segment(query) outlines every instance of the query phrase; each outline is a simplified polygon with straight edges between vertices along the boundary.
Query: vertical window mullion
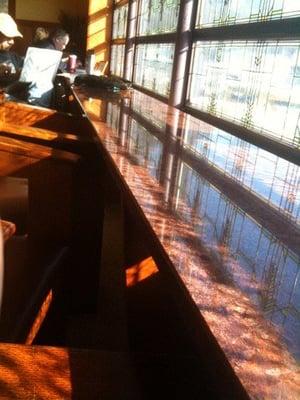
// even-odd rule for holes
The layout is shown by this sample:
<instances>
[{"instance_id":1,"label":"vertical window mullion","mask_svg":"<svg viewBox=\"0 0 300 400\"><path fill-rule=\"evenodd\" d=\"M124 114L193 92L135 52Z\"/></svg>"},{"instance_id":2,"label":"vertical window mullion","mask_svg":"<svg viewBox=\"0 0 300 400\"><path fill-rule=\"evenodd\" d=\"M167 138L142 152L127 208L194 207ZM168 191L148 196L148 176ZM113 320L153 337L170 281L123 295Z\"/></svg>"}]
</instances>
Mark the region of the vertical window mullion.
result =
<instances>
[{"instance_id":1,"label":"vertical window mullion","mask_svg":"<svg viewBox=\"0 0 300 400\"><path fill-rule=\"evenodd\" d=\"M124 71L123 75L125 79L132 81L134 74L134 62L136 50L135 42L135 38L137 33L137 19L139 3L139 0L130 0L129 2L127 22L127 31L125 49Z\"/></svg>"},{"instance_id":2,"label":"vertical window mullion","mask_svg":"<svg viewBox=\"0 0 300 400\"><path fill-rule=\"evenodd\" d=\"M181 108L184 104L187 90L189 65L192 53L193 35L192 35L196 19L198 3L198 0L191 1L187 0L181 0L180 5L179 16L178 21L176 42L175 47L174 59L171 83L170 99L168 103L172 106Z\"/></svg>"}]
</instances>

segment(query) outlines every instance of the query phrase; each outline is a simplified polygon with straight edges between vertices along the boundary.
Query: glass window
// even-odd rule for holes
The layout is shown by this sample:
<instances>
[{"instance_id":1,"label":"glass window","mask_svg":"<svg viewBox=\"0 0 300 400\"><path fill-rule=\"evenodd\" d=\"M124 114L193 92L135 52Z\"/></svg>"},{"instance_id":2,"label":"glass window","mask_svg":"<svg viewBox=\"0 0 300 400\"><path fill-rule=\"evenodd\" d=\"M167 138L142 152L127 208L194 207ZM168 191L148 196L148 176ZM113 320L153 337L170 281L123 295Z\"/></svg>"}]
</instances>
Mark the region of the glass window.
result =
<instances>
[{"instance_id":1,"label":"glass window","mask_svg":"<svg viewBox=\"0 0 300 400\"><path fill-rule=\"evenodd\" d=\"M194 46L193 58L191 67L188 97L187 101L192 106L215 115L229 119L248 128L257 130L268 134L299 147L300 143L300 105L299 101L300 91L300 43L279 41L275 42L197 42Z\"/></svg>"},{"instance_id":2,"label":"glass window","mask_svg":"<svg viewBox=\"0 0 300 400\"><path fill-rule=\"evenodd\" d=\"M174 52L174 44L144 44L142 45L138 45L136 49L135 67L134 78L134 82L138 85L165 96L169 95Z\"/></svg>"},{"instance_id":3,"label":"glass window","mask_svg":"<svg viewBox=\"0 0 300 400\"><path fill-rule=\"evenodd\" d=\"M111 58L110 69L112 74L122 77L123 76L124 60L125 49L125 45L112 45L111 48Z\"/></svg>"},{"instance_id":4,"label":"glass window","mask_svg":"<svg viewBox=\"0 0 300 400\"><path fill-rule=\"evenodd\" d=\"M123 6L114 10L113 19L113 32L112 37L113 39L124 38L126 37L127 25L127 20L128 6L127 4Z\"/></svg>"},{"instance_id":5,"label":"glass window","mask_svg":"<svg viewBox=\"0 0 300 400\"><path fill-rule=\"evenodd\" d=\"M197 22L196 25L198 28L205 27L219 26L253 22L263 22L269 20L300 16L300 2L296 0L274 0L270 1L266 0L206 0L200 0L198 10Z\"/></svg>"},{"instance_id":6,"label":"glass window","mask_svg":"<svg viewBox=\"0 0 300 400\"><path fill-rule=\"evenodd\" d=\"M176 31L179 10L180 0L142 0L140 4L138 32L138 36L157 34L172 32Z\"/></svg>"}]
</instances>

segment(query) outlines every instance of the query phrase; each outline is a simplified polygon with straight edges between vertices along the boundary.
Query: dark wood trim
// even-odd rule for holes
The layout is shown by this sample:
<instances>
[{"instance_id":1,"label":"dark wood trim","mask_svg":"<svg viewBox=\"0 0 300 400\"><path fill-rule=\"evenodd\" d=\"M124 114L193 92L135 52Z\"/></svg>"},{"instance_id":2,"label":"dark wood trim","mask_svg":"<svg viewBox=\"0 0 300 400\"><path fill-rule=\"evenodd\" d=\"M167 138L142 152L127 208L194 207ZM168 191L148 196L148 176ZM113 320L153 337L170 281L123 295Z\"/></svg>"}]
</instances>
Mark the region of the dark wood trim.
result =
<instances>
[{"instance_id":1,"label":"dark wood trim","mask_svg":"<svg viewBox=\"0 0 300 400\"><path fill-rule=\"evenodd\" d=\"M112 39L111 41L111 45L124 45L126 41L126 39L124 38L119 38L115 39Z\"/></svg>"},{"instance_id":2,"label":"dark wood trim","mask_svg":"<svg viewBox=\"0 0 300 400\"><path fill-rule=\"evenodd\" d=\"M42 21L32 20L16 19L17 23L22 25L25 26L33 27L34 28L41 25L47 28L53 28L59 25L59 23L54 22Z\"/></svg>"},{"instance_id":3,"label":"dark wood trim","mask_svg":"<svg viewBox=\"0 0 300 400\"><path fill-rule=\"evenodd\" d=\"M8 12L15 20L16 14L16 0L9 0L8 3Z\"/></svg>"},{"instance_id":4,"label":"dark wood trim","mask_svg":"<svg viewBox=\"0 0 300 400\"><path fill-rule=\"evenodd\" d=\"M150 90L140 86L134 83L133 82L133 87L143 93L150 96L167 104L168 104L168 97L163 96Z\"/></svg>"},{"instance_id":5,"label":"dark wood trim","mask_svg":"<svg viewBox=\"0 0 300 400\"><path fill-rule=\"evenodd\" d=\"M300 150L295 147L289 145L272 138L264 135L264 133L259 133L232 122L210 114L206 112L197 110L187 105L182 110L193 116L217 127L218 128L223 130L248 142L249 143L259 147L284 159L297 165L300 165Z\"/></svg>"},{"instance_id":6,"label":"dark wood trim","mask_svg":"<svg viewBox=\"0 0 300 400\"><path fill-rule=\"evenodd\" d=\"M243 24L239 24L207 28L196 29L193 34L193 41L211 41L216 40L220 41L231 40L276 40L283 39L285 40L300 39L300 17L285 19Z\"/></svg>"},{"instance_id":7,"label":"dark wood trim","mask_svg":"<svg viewBox=\"0 0 300 400\"><path fill-rule=\"evenodd\" d=\"M177 36L176 32L172 33L169 33L156 35L142 36L137 36L136 39L136 43L139 44L151 44L170 43L174 43L176 40L176 36Z\"/></svg>"},{"instance_id":8,"label":"dark wood trim","mask_svg":"<svg viewBox=\"0 0 300 400\"><path fill-rule=\"evenodd\" d=\"M113 8L114 10L120 8L129 3L129 1L127 0L122 0L117 3L114 2L113 4Z\"/></svg>"}]
</instances>

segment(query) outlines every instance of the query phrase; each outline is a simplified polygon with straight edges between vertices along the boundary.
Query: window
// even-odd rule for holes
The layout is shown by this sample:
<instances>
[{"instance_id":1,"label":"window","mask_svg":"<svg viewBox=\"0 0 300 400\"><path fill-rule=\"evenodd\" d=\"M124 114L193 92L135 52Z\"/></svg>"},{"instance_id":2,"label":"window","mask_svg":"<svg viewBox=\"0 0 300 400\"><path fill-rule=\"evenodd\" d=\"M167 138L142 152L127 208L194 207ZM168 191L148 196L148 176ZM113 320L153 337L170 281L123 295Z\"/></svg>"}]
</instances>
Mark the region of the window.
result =
<instances>
[{"instance_id":1,"label":"window","mask_svg":"<svg viewBox=\"0 0 300 400\"><path fill-rule=\"evenodd\" d=\"M177 0L170 0L166 1L158 0L142 0L140 3L138 34L139 36L148 35L158 34L176 31L178 18L179 8L180 2Z\"/></svg>"},{"instance_id":2,"label":"window","mask_svg":"<svg viewBox=\"0 0 300 400\"><path fill-rule=\"evenodd\" d=\"M111 54L111 71L115 74L122 76L127 70L126 77L134 82L138 87L168 100L175 90L181 90L179 106L192 111L206 114L208 121L211 116L233 123L232 128L241 127L282 143L300 148L300 3L294 0L240 0L199 0L197 10L190 7L194 2L181 2L177 0L136 0L130 7L123 2L115 2ZM176 89L176 82L182 79L182 89ZM178 78L178 71L185 71L185 77ZM135 6L135 13L128 19L128 14ZM190 29L189 39L181 40ZM187 54L184 65L181 59L183 54ZM178 29L183 34L175 36ZM129 47L126 41L131 41Z\"/></svg>"},{"instance_id":3,"label":"window","mask_svg":"<svg viewBox=\"0 0 300 400\"><path fill-rule=\"evenodd\" d=\"M118 8L114 11L113 20L113 32L112 37L113 39L124 38L126 37L127 23L128 4L127 6L127 4L123 6Z\"/></svg>"},{"instance_id":4,"label":"window","mask_svg":"<svg viewBox=\"0 0 300 400\"><path fill-rule=\"evenodd\" d=\"M300 102L300 42L268 41L270 42L233 41L229 42L196 42L193 51L193 58L190 76L190 85L187 100L191 106L231 120L248 128L263 132L295 145L300 145L299 124Z\"/></svg>"},{"instance_id":5,"label":"window","mask_svg":"<svg viewBox=\"0 0 300 400\"><path fill-rule=\"evenodd\" d=\"M168 96L170 92L170 88L174 48L174 44L142 44L137 46L136 52L135 65L134 82L138 85L165 96Z\"/></svg>"},{"instance_id":6,"label":"window","mask_svg":"<svg viewBox=\"0 0 300 400\"><path fill-rule=\"evenodd\" d=\"M299 16L300 14L300 3L294 0L277 0L273 1L257 0L253 1L249 0L231 1L217 0L200 0L198 10L196 27L200 28L216 26L229 25L244 23L259 22L264 22L270 20Z\"/></svg>"},{"instance_id":7,"label":"window","mask_svg":"<svg viewBox=\"0 0 300 400\"><path fill-rule=\"evenodd\" d=\"M111 60L110 69L112 74L122 77L123 75L124 61L125 45L120 44L122 45L112 45L111 48Z\"/></svg>"},{"instance_id":8,"label":"window","mask_svg":"<svg viewBox=\"0 0 300 400\"><path fill-rule=\"evenodd\" d=\"M128 5L119 2L115 2L115 6L113 12L112 37L112 43L110 51L110 72L115 75L122 77L124 76L124 68L125 50L125 46L127 31Z\"/></svg>"}]
</instances>

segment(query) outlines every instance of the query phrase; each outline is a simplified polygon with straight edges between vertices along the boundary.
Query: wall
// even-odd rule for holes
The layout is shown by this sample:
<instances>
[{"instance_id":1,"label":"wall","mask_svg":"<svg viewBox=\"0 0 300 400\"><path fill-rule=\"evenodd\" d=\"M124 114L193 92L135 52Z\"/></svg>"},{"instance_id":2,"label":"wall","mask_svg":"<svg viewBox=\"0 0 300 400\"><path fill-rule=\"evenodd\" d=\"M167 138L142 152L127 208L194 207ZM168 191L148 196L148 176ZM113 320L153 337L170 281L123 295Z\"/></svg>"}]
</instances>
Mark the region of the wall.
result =
<instances>
[{"instance_id":1,"label":"wall","mask_svg":"<svg viewBox=\"0 0 300 400\"><path fill-rule=\"evenodd\" d=\"M25 0L16 0L16 19L24 20L39 21L54 23L58 22L59 13L61 10L70 15L78 15L82 16L86 15L87 10L87 6L88 0Z\"/></svg>"},{"instance_id":2,"label":"wall","mask_svg":"<svg viewBox=\"0 0 300 400\"><path fill-rule=\"evenodd\" d=\"M15 0L15 16L19 29L23 35L23 39L17 39L15 42L14 50L20 54L24 55L28 46L31 44L35 30L39 25L51 30L59 25L59 20L60 12L62 11L69 16L87 18L88 12L88 0L25 0ZM80 48L79 53L83 54L82 48L84 50L86 45L85 42L86 38L84 36L84 43L80 43ZM82 26L79 26L78 32L82 30Z\"/></svg>"},{"instance_id":3,"label":"wall","mask_svg":"<svg viewBox=\"0 0 300 400\"><path fill-rule=\"evenodd\" d=\"M96 62L103 61L108 61L110 57L111 32L112 22L112 0L89 0L88 15L87 49L94 50L96 57Z\"/></svg>"}]
</instances>

